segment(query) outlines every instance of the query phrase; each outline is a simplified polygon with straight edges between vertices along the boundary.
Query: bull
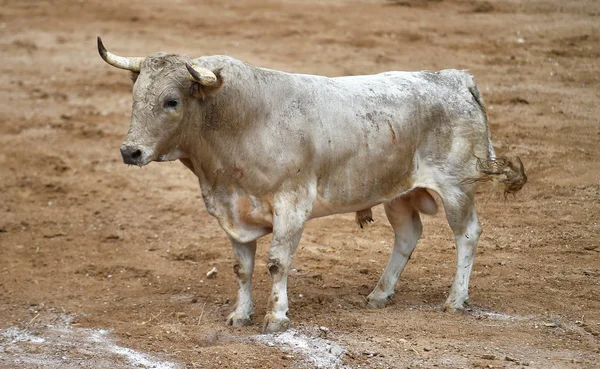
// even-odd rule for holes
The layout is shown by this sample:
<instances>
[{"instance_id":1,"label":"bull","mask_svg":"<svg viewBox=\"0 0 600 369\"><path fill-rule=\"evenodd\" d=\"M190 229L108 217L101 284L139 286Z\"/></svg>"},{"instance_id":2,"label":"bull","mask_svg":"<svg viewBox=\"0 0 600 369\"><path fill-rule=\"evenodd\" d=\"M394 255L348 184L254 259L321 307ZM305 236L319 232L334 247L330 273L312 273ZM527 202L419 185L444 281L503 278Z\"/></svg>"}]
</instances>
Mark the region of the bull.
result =
<instances>
[{"instance_id":1,"label":"bull","mask_svg":"<svg viewBox=\"0 0 600 369\"><path fill-rule=\"evenodd\" d=\"M231 242L236 261L233 268L239 285L236 308L228 317L228 323L235 326L251 325L253 314L251 289L257 239L272 233L267 265L272 281L272 289L263 323L263 332L283 331L289 327L287 287L288 274L306 222L311 219L339 213L355 212L360 226L371 220L371 207L382 203L395 237L390 259L376 286L367 299L368 308L380 308L390 303L398 279L413 251L422 232L420 214L435 214L438 208L432 193L439 195L455 238L457 254L456 274L443 309L462 312L469 302L468 289L477 243L482 230L474 205L474 195L478 182L492 180L502 183L507 194L519 191L527 180L521 160L516 166L510 159L495 156L482 97L471 75L464 71L448 69L437 72L389 72L371 75L330 78L316 75L293 74L252 66L229 56L205 56L194 59L169 53L157 53L147 57L122 57L108 52L98 37L98 49L102 58L112 66L131 71L134 83L131 125L120 149L124 163L140 166L155 162L179 160L197 176L207 213L215 217Z\"/></svg>"}]
</instances>

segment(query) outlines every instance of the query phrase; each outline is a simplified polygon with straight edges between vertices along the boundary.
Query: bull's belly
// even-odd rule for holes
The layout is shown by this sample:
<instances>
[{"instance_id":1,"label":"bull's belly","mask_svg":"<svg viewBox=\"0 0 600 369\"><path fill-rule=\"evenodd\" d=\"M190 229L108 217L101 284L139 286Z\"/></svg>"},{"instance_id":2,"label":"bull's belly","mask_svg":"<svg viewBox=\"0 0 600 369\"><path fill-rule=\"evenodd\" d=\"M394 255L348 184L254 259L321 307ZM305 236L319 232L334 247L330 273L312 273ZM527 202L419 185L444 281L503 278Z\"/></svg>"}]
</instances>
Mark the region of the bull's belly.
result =
<instances>
[{"instance_id":1,"label":"bull's belly","mask_svg":"<svg viewBox=\"0 0 600 369\"><path fill-rule=\"evenodd\" d=\"M207 207L208 212L217 219L222 229L232 238L239 242L250 242L272 232L273 222L273 209L270 201L258 201L252 196L233 196L226 201L216 201L216 206ZM372 207L401 195L411 187L400 186L387 196L371 196L367 198L362 196L351 198L330 193L326 196L317 196L312 205L312 210L308 218L309 220L330 215L355 212Z\"/></svg>"},{"instance_id":2,"label":"bull's belly","mask_svg":"<svg viewBox=\"0 0 600 369\"><path fill-rule=\"evenodd\" d=\"M370 208L385 202L390 201L394 198L399 196L411 189L407 188L408 189L398 191L388 196L374 197L373 196L368 199L356 199L353 201L342 202L319 197L315 200L309 219L313 219L330 215L347 213L351 213Z\"/></svg>"},{"instance_id":3,"label":"bull's belly","mask_svg":"<svg viewBox=\"0 0 600 369\"><path fill-rule=\"evenodd\" d=\"M391 200L403 194L412 189L412 183L409 178L404 180L400 179L386 187L381 187L373 188L369 191L365 189L353 191L338 191L340 190L326 191L320 190L313 204L312 210L309 219L312 219L335 214L350 213L366 209Z\"/></svg>"},{"instance_id":4,"label":"bull's belly","mask_svg":"<svg viewBox=\"0 0 600 369\"><path fill-rule=\"evenodd\" d=\"M360 202L356 202L349 204L339 205L341 204L333 204L323 199L317 199L314 204L309 219L313 219L335 214L339 214L356 212L362 210L375 206L385 201L383 199L378 201Z\"/></svg>"},{"instance_id":5,"label":"bull's belly","mask_svg":"<svg viewBox=\"0 0 600 369\"><path fill-rule=\"evenodd\" d=\"M390 150L385 158L360 157L346 164L346 166L329 170L327 176L316 176L320 179L316 185L316 196L310 218L316 218L334 214L347 213L359 211L393 199L410 190L414 184L412 173L412 160L402 160Z\"/></svg>"}]
</instances>

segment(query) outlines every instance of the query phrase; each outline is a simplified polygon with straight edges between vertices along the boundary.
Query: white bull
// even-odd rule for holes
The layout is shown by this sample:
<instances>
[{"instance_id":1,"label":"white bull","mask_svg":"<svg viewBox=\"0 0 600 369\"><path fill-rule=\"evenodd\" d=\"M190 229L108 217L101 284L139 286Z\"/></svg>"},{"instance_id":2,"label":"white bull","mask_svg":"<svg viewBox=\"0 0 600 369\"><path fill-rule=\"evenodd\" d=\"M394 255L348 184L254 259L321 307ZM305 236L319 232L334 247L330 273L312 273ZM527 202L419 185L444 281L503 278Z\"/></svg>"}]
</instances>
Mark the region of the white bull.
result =
<instances>
[{"instance_id":1,"label":"white bull","mask_svg":"<svg viewBox=\"0 0 600 369\"><path fill-rule=\"evenodd\" d=\"M369 307L382 307L391 300L397 280L421 236L422 227L419 213L434 214L438 206L428 191L436 192L442 200L450 226L455 235L458 258L456 273L445 307L451 310L463 310L468 302L468 286L476 247L481 230L474 206L475 187L478 181L496 179L504 183L506 192L515 193L527 182L522 165L516 167L508 159L495 157L481 96L471 76L464 71L448 70L437 72L389 72L376 75L329 78L321 76L293 74L254 67L228 56L208 56L191 60L183 56L161 53L144 58L124 58L107 52L98 38L99 52L105 61L114 66L132 71L134 80L132 122L121 150L124 163L142 166L154 161L181 160L198 178L207 211L217 219L231 241L236 261L234 268L239 284L237 306L228 319L229 325L250 325L253 312L251 288L257 238L273 232L267 266L274 282L262 330L269 332L285 330L289 326L287 287L288 273L306 222L311 219L337 213L356 212L360 224L370 220L370 208L382 202L395 234L394 246L388 265L368 300Z\"/></svg>"}]
</instances>

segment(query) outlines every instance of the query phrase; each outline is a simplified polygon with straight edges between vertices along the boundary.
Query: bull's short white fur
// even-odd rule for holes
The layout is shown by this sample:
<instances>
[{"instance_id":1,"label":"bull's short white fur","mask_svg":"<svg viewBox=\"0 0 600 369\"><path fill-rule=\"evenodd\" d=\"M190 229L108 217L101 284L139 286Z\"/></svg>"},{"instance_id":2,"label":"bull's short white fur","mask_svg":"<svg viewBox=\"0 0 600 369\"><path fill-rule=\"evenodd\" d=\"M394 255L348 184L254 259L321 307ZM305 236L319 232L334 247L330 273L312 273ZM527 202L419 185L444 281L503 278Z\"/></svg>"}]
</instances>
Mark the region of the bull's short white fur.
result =
<instances>
[{"instance_id":1,"label":"bull's short white fur","mask_svg":"<svg viewBox=\"0 0 600 369\"><path fill-rule=\"evenodd\" d=\"M357 219L366 218L370 207L383 203L395 236L391 257L376 287L368 297L368 306L381 307L389 302L398 279L416 245L422 230L420 213L434 213L437 208L430 192L440 196L456 240L458 258L456 274L445 308L462 311L468 299L468 286L477 243L481 230L474 207L475 183L464 180L477 177L477 158L493 158L494 154L481 97L471 76L464 71L448 70L437 72L389 72L376 75L332 78L287 73L254 67L227 56L209 56L193 60L193 65L213 71L219 81L212 86L203 86L202 81L192 82L184 64L190 60L178 55L159 53L144 59L134 86L132 123L126 139L128 145L154 149L151 153L143 152L151 160L180 160L198 176L207 211L216 218L231 240L236 261L235 270L239 282L238 303L228 320L233 325L251 324L253 305L251 295L256 239L273 232L268 262L273 284L263 328L268 332L284 330L289 326L287 288L287 278L305 223L310 219L337 213L362 211ZM166 97L180 101L176 108L165 103Z\"/></svg>"}]
</instances>

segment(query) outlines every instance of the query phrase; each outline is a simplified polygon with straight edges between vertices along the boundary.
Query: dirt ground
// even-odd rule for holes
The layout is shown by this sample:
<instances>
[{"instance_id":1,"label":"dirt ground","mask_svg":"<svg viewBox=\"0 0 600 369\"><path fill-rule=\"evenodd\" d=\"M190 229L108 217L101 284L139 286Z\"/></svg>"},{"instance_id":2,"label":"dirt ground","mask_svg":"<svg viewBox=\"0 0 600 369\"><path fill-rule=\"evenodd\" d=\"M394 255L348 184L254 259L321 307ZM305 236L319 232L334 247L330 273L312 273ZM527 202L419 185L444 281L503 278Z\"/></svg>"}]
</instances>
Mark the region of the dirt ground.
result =
<instances>
[{"instance_id":1,"label":"dirt ground","mask_svg":"<svg viewBox=\"0 0 600 369\"><path fill-rule=\"evenodd\" d=\"M384 368L479 367L586 368L600 365L600 4L596 1L518 0L284 1L239 0L235 1L4 1L0 12L0 368L306 368L315 367ZM285 336L260 336L259 329L271 286L265 262L270 238L260 239L255 274L255 324L247 328L230 328L224 322L234 305L237 286L232 272L233 254L224 234L204 208L196 178L180 163L151 164L141 170L121 164L119 148L129 124L132 85L127 73L106 65L97 54L95 37L100 34L109 50L122 55L145 56L160 50L199 56L224 53L256 65L288 71L336 76L403 70L467 68L475 75L487 105L496 153L521 156L530 181L517 198L505 200L489 186L480 187L477 207L484 228L471 281L470 297L474 309L464 315L440 312L456 270L453 238L443 214L424 218L424 234L398 284L395 303L383 310L365 310L365 298L375 284L390 254L393 233L380 207L375 209L376 222L365 229L358 228L351 213L310 221L297 254L289 288L292 331ZM217 278L207 279L205 273L216 266Z\"/></svg>"}]
</instances>

